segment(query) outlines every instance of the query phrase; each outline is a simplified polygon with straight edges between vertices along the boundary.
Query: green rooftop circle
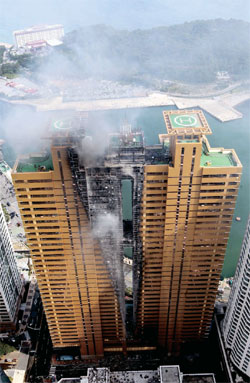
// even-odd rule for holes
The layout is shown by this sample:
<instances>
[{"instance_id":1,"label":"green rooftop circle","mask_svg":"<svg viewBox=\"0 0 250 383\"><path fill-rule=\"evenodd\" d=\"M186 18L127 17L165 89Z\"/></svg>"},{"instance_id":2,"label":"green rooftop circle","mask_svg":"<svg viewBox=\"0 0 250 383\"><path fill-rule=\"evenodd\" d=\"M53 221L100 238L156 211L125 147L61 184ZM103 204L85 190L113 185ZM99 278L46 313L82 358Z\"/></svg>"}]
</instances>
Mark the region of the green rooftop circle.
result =
<instances>
[{"instance_id":1,"label":"green rooftop circle","mask_svg":"<svg viewBox=\"0 0 250 383\"><path fill-rule=\"evenodd\" d=\"M183 126L187 127L192 126L196 126L198 121L196 117L191 115L181 115L174 118L174 120L175 124L179 126Z\"/></svg>"},{"instance_id":2,"label":"green rooftop circle","mask_svg":"<svg viewBox=\"0 0 250 383\"><path fill-rule=\"evenodd\" d=\"M69 129L69 128L68 124L64 123L66 122L62 120L57 120L53 123L54 129L59 130L64 130Z\"/></svg>"}]
</instances>

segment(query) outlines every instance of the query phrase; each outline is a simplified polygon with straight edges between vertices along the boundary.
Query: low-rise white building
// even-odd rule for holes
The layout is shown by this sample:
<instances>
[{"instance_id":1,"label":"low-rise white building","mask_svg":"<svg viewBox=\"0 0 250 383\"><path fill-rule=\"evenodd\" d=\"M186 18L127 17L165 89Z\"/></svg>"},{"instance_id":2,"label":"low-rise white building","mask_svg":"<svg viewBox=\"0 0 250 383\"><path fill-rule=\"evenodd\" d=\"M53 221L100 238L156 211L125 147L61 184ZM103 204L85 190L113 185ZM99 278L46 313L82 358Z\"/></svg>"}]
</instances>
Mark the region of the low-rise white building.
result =
<instances>
[{"instance_id":1,"label":"low-rise white building","mask_svg":"<svg viewBox=\"0 0 250 383\"><path fill-rule=\"evenodd\" d=\"M46 42L52 40L62 40L62 39L64 35L64 30L63 25L59 24L54 24L56 25L44 25L34 26L30 28L23 30L18 30L13 32L15 43L18 48L19 48L28 44L44 41Z\"/></svg>"}]
</instances>

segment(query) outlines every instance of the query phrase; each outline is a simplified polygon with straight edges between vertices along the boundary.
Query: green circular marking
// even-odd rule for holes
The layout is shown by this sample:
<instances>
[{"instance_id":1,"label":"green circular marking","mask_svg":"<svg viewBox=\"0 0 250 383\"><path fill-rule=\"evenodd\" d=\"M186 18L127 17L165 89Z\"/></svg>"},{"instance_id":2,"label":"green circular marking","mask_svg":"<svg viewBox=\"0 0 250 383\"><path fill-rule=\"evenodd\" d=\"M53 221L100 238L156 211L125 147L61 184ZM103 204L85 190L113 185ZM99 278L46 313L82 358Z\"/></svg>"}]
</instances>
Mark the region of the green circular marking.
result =
<instances>
[{"instance_id":1,"label":"green circular marking","mask_svg":"<svg viewBox=\"0 0 250 383\"><path fill-rule=\"evenodd\" d=\"M198 122L196 117L189 115L181 115L174 118L174 120L175 124L181 126L188 127L195 126L197 123Z\"/></svg>"},{"instance_id":2,"label":"green circular marking","mask_svg":"<svg viewBox=\"0 0 250 383\"><path fill-rule=\"evenodd\" d=\"M59 130L63 130L68 129L68 126L63 122L65 121L59 120L58 120L54 122L54 128Z\"/></svg>"}]
</instances>

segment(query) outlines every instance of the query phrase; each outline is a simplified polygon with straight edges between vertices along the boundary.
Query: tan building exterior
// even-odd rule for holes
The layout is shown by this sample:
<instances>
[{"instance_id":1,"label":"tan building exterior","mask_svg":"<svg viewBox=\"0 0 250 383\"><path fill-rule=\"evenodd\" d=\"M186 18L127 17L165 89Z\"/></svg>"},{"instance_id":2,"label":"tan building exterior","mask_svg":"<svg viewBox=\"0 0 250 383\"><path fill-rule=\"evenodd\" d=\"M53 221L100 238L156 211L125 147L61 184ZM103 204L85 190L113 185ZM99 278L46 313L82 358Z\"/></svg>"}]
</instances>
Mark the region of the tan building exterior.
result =
<instances>
[{"instance_id":1,"label":"tan building exterior","mask_svg":"<svg viewBox=\"0 0 250 383\"><path fill-rule=\"evenodd\" d=\"M75 132L64 131L63 124L57 123L57 130L54 134L50 153L39 157L20 158L17 162L12 175L22 217L30 248L54 347L81 346L81 355L100 355L109 350L124 351L126 347L124 280L122 273L123 253L124 246L130 246L133 254L133 288L134 322L136 330L136 341L129 345L128 350L159 346L166 348L171 352L178 352L183 341L205 338L209 330L217 288L224 259L242 168L241 164L234 150L221 148L211 149L205 135L212 134L202 111L164 111L167 134L159 136L162 145L155 149L144 147L142 135L128 130L119 135L112 135L112 150L98 166L80 164L79 150L74 149L80 139ZM123 232L121 236L116 235L116 243L108 232L109 248L106 237L97 239L93 234L93 222L103 209L107 213L116 214L117 224L111 231ZM133 213L131 220L131 233L126 236L122 227L121 182L125 179L132 179Z\"/></svg>"},{"instance_id":2,"label":"tan building exterior","mask_svg":"<svg viewBox=\"0 0 250 383\"><path fill-rule=\"evenodd\" d=\"M143 271L138 320L138 326L142 334L148 331L153 336L158 336L158 344L172 352L177 352L181 343L185 341L204 338L208 333L210 326L217 289L225 255L242 169L241 164L234 150L225 150L221 148L211 149L205 135L212 133L201 111L170 111L164 114L168 134L160 136L161 141L169 140L172 163L168 165L145 166L141 231L143 246Z\"/></svg>"},{"instance_id":3,"label":"tan building exterior","mask_svg":"<svg viewBox=\"0 0 250 383\"><path fill-rule=\"evenodd\" d=\"M37 159L37 168L32 167L22 168L19 162L12 175L22 218L31 253L41 295L52 340L54 347L62 347L81 346L81 355L103 355L104 341L107 345L116 343L120 346L124 336L124 331L117 300L97 243L92 237L86 213L77 194L67 159L67 146L51 146L51 157ZM45 163L48 171L44 171L43 167Z\"/></svg>"}]
</instances>

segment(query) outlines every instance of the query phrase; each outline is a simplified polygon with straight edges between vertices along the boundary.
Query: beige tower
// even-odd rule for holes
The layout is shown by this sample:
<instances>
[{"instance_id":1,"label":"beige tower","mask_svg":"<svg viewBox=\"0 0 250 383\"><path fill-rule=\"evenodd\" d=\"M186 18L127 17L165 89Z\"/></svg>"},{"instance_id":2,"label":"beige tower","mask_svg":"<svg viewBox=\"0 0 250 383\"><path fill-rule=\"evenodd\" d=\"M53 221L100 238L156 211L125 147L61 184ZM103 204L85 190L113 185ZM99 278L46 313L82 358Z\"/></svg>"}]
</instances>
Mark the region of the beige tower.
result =
<instances>
[{"instance_id":1,"label":"beige tower","mask_svg":"<svg viewBox=\"0 0 250 383\"><path fill-rule=\"evenodd\" d=\"M145 147L142 133L127 129L111 135L107 153L94 164L81 162L81 154L85 155L92 143L73 126L69 129L61 122L55 123L51 149L44 155L32 155L18 160L13 171L13 180L25 229L31 250L34 265L54 347L81 346L82 355L101 355L106 351L124 351L126 347L125 334L126 315L125 310L123 264L124 249L129 248L132 258L134 323L136 338L127 346L128 351L153 349L159 346L177 353L182 342L204 338L209 330L217 288L223 263L239 185L242 166L234 150L210 147L206 137L211 132L202 111L164 111L167 133L159 136L162 145ZM132 212L129 222L124 219L122 203L122 184L124 180L130 181L131 188ZM98 217L102 217L101 228L106 227L105 234L97 239L92 233ZM116 224L109 227L111 217ZM82 138L85 144L81 146Z\"/></svg>"},{"instance_id":2,"label":"beige tower","mask_svg":"<svg viewBox=\"0 0 250 383\"><path fill-rule=\"evenodd\" d=\"M142 337L158 337L158 344L172 352L178 352L182 342L201 339L207 335L210 327L214 304L231 225L242 170L242 166L234 150L221 148L210 148L206 135L212 133L202 112L196 110L188 111L168 111L163 113L168 135L160 135L161 142L168 145L172 159L168 165L146 165L145 172L141 220L141 232L143 247L142 276L137 325Z\"/></svg>"},{"instance_id":3,"label":"beige tower","mask_svg":"<svg viewBox=\"0 0 250 383\"><path fill-rule=\"evenodd\" d=\"M124 330L118 301L98 245L92 234L86 212L79 198L69 164L67 150L72 143L66 132L58 132L55 136L49 153L19 158L14 168L12 176L22 218L29 245L48 324L50 333L54 347L65 347L80 346L82 356L97 355L102 355L105 347L110 347L116 345L121 346L124 338Z\"/></svg>"}]
</instances>

